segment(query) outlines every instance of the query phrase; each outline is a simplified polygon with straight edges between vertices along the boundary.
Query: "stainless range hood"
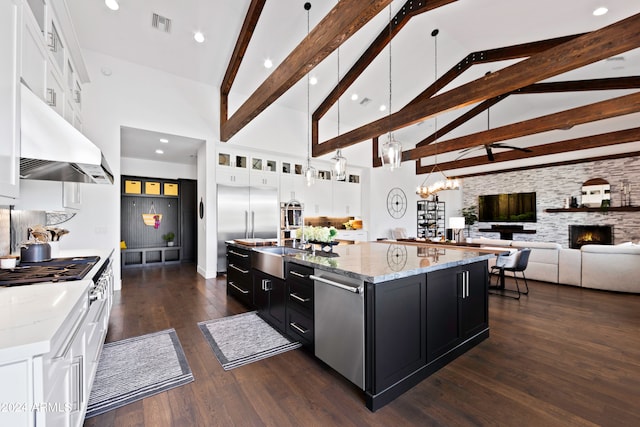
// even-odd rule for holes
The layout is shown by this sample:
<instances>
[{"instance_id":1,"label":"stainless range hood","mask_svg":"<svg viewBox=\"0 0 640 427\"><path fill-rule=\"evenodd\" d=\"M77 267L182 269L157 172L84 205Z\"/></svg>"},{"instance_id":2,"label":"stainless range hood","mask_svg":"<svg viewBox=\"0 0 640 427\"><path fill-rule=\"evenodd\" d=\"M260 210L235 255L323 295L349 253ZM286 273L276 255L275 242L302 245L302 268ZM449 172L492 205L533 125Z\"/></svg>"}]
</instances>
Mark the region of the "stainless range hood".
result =
<instances>
[{"instance_id":1,"label":"stainless range hood","mask_svg":"<svg viewBox=\"0 0 640 427\"><path fill-rule=\"evenodd\" d=\"M21 89L21 139L20 178L26 179L108 184L113 184L113 176L106 161L99 148L38 97L23 83Z\"/></svg>"}]
</instances>

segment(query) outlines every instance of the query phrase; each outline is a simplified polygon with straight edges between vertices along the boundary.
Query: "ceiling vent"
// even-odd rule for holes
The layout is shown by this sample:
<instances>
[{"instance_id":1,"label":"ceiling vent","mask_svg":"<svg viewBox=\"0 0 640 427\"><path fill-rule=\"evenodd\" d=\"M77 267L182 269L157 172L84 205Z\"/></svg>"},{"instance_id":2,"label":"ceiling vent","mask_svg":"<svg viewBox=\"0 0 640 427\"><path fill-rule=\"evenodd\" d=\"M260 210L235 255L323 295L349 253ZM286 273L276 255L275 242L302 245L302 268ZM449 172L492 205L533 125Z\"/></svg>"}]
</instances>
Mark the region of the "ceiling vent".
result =
<instances>
[{"instance_id":1,"label":"ceiling vent","mask_svg":"<svg viewBox=\"0 0 640 427\"><path fill-rule=\"evenodd\" d=\"M358 103L362 106L367 106L372 100L366 97L365 97Z\"/></svg>"},{"instance_id":2,"label":"ceiling vent","mask_svg":"<svg viewBox=\"0 0 640 427\"><path fill-rule=\"evenodd\" d=\"M152 27L164 32L169 33L171 32L171 19L162 16L155 13L153 13L152 20Z\"/></svg>"},{"instance_id":3,"label":"ceiling vent","mask_svg":"<svg viewBox=\"0 0 640 427\"><path fill-rule=\"evenodd\" d=\"M605 60L607 61L625 61L625 60L624 56L613 56L615 57L610 57Z\"/></svg>"}]
</instances>

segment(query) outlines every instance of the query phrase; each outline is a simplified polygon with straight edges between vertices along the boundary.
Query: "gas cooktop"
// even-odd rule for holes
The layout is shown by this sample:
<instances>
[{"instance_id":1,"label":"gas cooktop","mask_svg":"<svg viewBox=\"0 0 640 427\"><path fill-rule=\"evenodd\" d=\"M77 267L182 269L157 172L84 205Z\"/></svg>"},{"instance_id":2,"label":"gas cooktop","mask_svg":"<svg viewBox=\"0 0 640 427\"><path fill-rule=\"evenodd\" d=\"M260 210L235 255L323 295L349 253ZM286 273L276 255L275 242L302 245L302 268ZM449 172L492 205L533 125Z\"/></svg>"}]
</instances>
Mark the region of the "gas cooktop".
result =
<instances>
[{"instance_id":1,"label":"gas cooktop","mask_svg":"<svg viewBox=\"0 0 640 427\"><path fill-rule=\"evenodd\" d=\"M88 256L84 257L64 258L55 258L48 261L33 263L20 263L20 265L12 269L0 269L0 286L9 286L24 285L45 282L58 282L74 280L81 280L92 268L99 261L100 257L96 256Z\"/></svg>"}]
</instances>

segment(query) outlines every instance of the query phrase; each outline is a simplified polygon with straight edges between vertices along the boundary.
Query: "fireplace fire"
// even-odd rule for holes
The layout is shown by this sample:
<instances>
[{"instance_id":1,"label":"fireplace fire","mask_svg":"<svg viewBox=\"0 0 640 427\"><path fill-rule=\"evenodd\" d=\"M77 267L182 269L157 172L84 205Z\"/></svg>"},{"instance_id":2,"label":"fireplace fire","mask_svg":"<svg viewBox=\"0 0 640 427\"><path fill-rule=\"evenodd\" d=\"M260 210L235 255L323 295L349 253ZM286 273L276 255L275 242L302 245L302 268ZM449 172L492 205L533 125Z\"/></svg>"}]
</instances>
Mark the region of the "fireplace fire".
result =
<instances>
[{"instance_id":1,"label":"fireplace fire","mask_svg":"<svg viewBox=\"0 0 640 427\"><path fill-rule=\"evenodd\" d=\"M604 244L609 245L613 244L613 226L606 225L602 226L592 225L569 225L569 240L570 248L578 249L582 246L588 244Z\"/></svg>"}]
</instances>

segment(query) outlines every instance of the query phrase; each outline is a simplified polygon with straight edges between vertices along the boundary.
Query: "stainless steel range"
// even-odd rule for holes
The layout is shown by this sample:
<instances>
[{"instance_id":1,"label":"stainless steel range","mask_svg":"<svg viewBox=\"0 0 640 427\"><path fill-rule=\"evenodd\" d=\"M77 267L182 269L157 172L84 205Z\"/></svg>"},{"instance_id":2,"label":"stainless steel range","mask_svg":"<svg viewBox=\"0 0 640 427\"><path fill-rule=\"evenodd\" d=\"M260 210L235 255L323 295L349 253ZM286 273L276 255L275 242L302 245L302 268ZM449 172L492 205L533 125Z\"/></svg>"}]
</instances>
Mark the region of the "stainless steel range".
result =
<instances>
[{"instance_id":1,"label":"stainless steel range","mask_svg":"<svg viewBox=\"0 0 640 427\"><path fill-rule=\"evenodd\" d=\"M48 261L33 263L22 263L17 267L10 269L0 269L0 286L13 286L24 285L47 282L59 282L83 279L86 275L101 258L98 256L87 256L83 257L63 258L55 258Z\"/></svg>"}]
</instances>

